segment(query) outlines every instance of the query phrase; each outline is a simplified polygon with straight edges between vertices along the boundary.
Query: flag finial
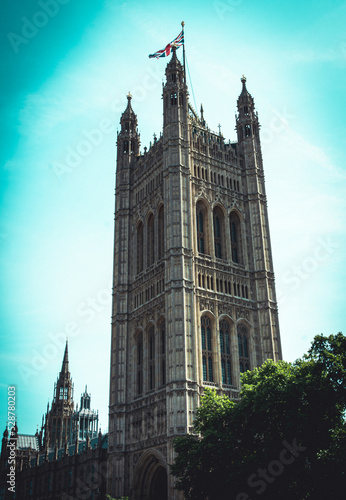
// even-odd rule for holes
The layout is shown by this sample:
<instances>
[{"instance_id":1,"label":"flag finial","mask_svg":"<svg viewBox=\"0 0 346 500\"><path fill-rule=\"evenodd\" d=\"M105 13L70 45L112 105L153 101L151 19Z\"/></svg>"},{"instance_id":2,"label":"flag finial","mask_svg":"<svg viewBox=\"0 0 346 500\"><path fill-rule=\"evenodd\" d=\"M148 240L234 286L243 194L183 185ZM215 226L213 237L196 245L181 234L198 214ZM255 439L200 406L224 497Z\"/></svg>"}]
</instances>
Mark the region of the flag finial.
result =
<instances>
[{"instance_id":1,"label":"flag finial","mask_svg":"<svg viewBox=\"0 0 346 500\"><path fill-rule=\"evenodd\" d=\"M185 23L183 20L181 23L182 28L184 29Z\"/></svg>"}]
</instances>

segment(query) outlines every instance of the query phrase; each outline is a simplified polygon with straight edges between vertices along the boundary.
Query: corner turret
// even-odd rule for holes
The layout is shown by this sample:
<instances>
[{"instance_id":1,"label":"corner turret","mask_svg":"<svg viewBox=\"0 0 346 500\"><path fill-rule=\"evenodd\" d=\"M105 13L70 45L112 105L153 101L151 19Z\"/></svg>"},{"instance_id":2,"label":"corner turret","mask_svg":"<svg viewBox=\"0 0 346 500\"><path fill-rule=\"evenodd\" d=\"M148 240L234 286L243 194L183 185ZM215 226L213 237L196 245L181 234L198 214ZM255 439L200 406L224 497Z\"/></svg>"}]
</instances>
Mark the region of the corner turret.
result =
<instances>
[{"instance_id":1,"label":"corner turret","mask_svg":"<svg viewBox=\"0 0 346 500\"><path fill-rule=\"evenodd\" d=\"M236 126L239 144L241 145L243 141L248 142L257 141L257 147L254 148L259 150L259 125L257 112L255 110L254 99L248 91L246 87L246 79L244 74L241 79L242 85L242 90L237 102L238 114L236 117Z\"/></svg>"},{"instance_id":2,"label":"corner turret","mask_svg":"<svg viewBox=\"0 0 346 500\"><path fill-rule=\"evenodd\" d=\"M177 57L176 48L173 44L172 49L172 57L166 68L165 75L166 73L166 82L163 88L164 118L164 134L168 132L167 126L174 122L187 123L188 117L188 95L187 88L184 77L184 68Z\"/></svg>"},{"instance_id":3,"label":"corner turret","mask_svg":"<svg viewBox=\"0 0 346 500\"><path fill-rule=\"evenodd\" d=\"M139 154L140 144L140 136L138 132L137 116L134 112L131 104L132 96L129 91L127 98L127 106L121 117L120 123L121 125L121 130L118 134L117 142L118 148L118 168L125 167L125 168L129 166L133 157L135 157Z\"/></svg>"}]
</instances>

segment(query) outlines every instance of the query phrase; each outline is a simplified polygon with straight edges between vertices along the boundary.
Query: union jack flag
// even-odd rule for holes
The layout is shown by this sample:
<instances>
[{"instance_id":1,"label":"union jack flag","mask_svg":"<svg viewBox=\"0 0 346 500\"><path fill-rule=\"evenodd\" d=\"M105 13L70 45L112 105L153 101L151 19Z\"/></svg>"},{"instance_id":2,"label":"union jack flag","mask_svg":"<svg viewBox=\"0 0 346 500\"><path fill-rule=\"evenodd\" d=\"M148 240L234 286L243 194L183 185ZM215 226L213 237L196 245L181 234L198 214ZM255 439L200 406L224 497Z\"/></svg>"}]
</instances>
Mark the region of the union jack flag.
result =
<instances>
[{"instance_id":1,"label":"union jack flag","mask_svg":"<svg viewBox=\"0 0 346 500\"><path fill-rule=\"evenodd\" d=\"M163 49L149 55L149 58L157 58L169 56L171 52L171 48L174 44L177 48L178 47L182 46L184 43L184 30L182 30L178 36Z\"/></svg>"}]
</instances>

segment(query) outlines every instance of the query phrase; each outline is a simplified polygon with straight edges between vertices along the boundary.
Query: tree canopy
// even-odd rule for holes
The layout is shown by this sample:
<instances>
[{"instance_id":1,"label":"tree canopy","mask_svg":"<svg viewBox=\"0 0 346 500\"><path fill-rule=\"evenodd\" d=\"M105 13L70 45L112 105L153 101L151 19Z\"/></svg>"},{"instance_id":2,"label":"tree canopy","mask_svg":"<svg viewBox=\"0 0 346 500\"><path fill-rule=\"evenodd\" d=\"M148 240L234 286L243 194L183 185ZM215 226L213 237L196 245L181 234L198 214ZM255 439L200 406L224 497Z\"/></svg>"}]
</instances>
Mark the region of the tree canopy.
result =
<instances>
[{"instance_id":1,"label":"tree canopy","mask_svg":"<svg viewBox=\"0 0 346 500\"><path fill-rule=\"evenodd\" d=\"M308 353L293 363L268 361L258 368L243 374L240 400L235 402L206 388L197 412L194 426L195 434L180 437L175 440L175 449L177 456L170 470L176 477L176 487L184 491L186 500L247 500L260 498L271 500L343 499L346 491L346 426L345 421L346 399L346 338L341 333L327 337L322 335L316 336Z\"/></svg>"}]
</instances>

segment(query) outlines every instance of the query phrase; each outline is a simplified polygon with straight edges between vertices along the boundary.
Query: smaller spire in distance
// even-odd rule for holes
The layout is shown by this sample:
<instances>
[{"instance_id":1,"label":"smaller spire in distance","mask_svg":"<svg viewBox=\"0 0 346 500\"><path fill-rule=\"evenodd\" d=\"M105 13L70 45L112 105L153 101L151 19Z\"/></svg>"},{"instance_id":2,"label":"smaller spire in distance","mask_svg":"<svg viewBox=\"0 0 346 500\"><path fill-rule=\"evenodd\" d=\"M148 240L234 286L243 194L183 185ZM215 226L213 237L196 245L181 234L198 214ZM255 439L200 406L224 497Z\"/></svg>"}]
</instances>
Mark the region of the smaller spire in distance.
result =
<instances>
[{"instance_id":1,"label":"smaller spire in distance","mask_svg":"<svg viewBox=\"0 0 346 500\"><path fill-rule=\"evenodd\" d=\"M68 352L68 340L67 338L65 349L64 356L62 364L61 373L68 373L69 369Z\"/></svg>"}]
</instances>

